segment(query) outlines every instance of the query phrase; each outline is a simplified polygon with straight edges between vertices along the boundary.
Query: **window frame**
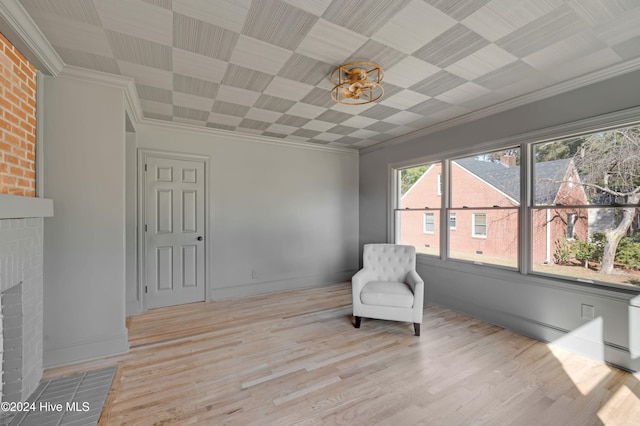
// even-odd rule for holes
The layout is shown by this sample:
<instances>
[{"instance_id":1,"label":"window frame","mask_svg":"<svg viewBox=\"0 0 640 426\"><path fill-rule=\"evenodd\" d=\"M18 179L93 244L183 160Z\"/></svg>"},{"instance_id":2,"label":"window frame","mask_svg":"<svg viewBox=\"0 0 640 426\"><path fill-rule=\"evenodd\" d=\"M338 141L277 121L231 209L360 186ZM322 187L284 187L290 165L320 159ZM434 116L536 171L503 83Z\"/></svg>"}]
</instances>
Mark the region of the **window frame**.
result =
<instances>
[{"instance_id":1,"label":"window frame","mask_svg":"<svg viewBox=\"0 0 640 426\"><path fill-rule=\"evenodd\" d=\"M449 230L456 230L457 228L457 213L455 212L449 212ZM452 218L453 220L453 227L452 224Z\"/></svg>"},{"instance_id":2,"label":"window frame","mask_svg":"<svg viewBox=\"0 0 640 426\"><path fill-rule=\"evenodd\" d=\"M423 213L423 233L428 234L434 234L435 232L435 214L432 212L427 212ZM427 225L428 225L427 221L427 217L431 217L431 222L430 224L432 229L430 230L427 229Z\"/></svg>"},{"instance_id":3,"label":"window frame","mask_svg":"<svg viewBox=\"0 0 640 426\"><path fill-rule=\"evenodd\" d=\"M472 238L488 239L488 214L486 213L472 213ZM476 221L476 220L478 216L483 216L484 218L484 234L480 234L476 233L476 229L478 225Z\"/></svg>"},{"instance_id":4,"label":"window frame","mask_svg":"<svg viewBox=\"0 0 640 426\"><path fill-rule=\"evenodd\" d=\"M443 166L442 191L442 204L440 209L440 256L418 253L419 258L432 258L431 262L444 262L443 267L460 262L485 266L488 274L492 270L505 269L498 265L464 261L449 257L449 210L463 210L462 208L449 208L450 186L450 163L457 158L474 155L480 155L484 152L505 150L516 146L520 148L521 162L521 185L518 230L518 263L517 272L533 282L544 282L539 278L552 279L556 283L564 287L564 283L572 285L585 285L605 290L630 291L634 292L638 289L632 285L601 281L581 280L568 276L540 273L532 269L533 250L532 243L532 212L540 207L533 203L532 177L533 161L533 147L537 144L562 140L615 129L640 125L640 107L629 109L512 136L500 140L486 141L479 145L456 149L443 153L436 153L395 163L388 163L390 181L396 182L396 170L431 163L441 162ZM388 204L389 208L388 233L390 242L395 242L396 231L394 222L396 206L396 199L394 195ZM395 195L395 184L389 189ZM507 268L506 273L513 272L513 268ZM464 266L447 266L458 268Z\"/></svg>"}]
</instances>

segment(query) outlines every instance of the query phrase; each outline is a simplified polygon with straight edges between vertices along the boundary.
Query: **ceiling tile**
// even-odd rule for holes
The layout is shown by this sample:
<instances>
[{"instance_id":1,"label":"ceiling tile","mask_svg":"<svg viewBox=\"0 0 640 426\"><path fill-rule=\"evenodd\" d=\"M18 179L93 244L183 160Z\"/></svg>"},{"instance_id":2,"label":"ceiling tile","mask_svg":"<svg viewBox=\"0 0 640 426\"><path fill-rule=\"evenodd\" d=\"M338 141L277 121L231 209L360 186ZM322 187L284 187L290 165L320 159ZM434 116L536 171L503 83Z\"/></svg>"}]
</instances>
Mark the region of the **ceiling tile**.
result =
<instances>
[{"instance_id":1,"label":"ceiling tile","mask_svg":"<svg viewBox=\"0 0 640 426\"><path fill-rule=\"evenodd\" d=\"M463 24L485 38L493 42L551 12L563 4L566 0L518 0L517 2L512 0L493 0L462 21Z\"/></svg>"},{"instance_id":2,"label":"ceiling tile","mask_svg":"<svg viewBox=\"0 0 640 426\"><path fill-rule=\"evenodd\" d=\"M425 79L411 86L410 89L428 96L434 97L468 81L446 71L442 70L427 79Z\"/></svg>"},{"instance_id":3,"label":"ceiling tile","mask_svg":"<svg viewBox=\"0 0 640 426\"><path fill-rule=\"evenodd\" d=\"M56 51L64 62L66 64L107 73L116 74L120 74L117 62L114 57L107 57L87 52L74 50L54 45Z\"/></svg>"},{"instance_id":4,"label":"ceiling tile","mask_svg":"<svg viewBox=\"0 0 640 426\"><path fill-rule=\"evenodd\" d=\"M523 84L528 80L537 84L541 87L546 83L551 83L554 81L543 76L543 74L524 62L517 61L485 75L475 80L475 82L491 90L498 90L502 89L506 86L512 85ZM546 79L546 81L540 81Z\"/></svg>"},{"instance_id":5,"label":"ceiling tile","mask_svg":"<svg viewBox=\"0 0 640 426\"><path fill-rule=\"evenodd\" d=\"M224 78L222 80L222 84L262 93L274 77L271 75L232 64L230 64L227 68Z\"/></svg>"},{"instance_id":6,"label":"ceiling tile","mask_svg":"<svg viewBox=\"0 0 640 426\"><path fill-rule=\"evenodd\" d=\"M117 62L122 75L130 77L134 79L138 83L150 86L172 90L173 86L173 76L171 72L125 61L119 60Z\"/></svg>"},{"instance_id":7,"label":"ceiling tile","mask_svg":"<svg viewBox=\"0 0 640 426\"><path fill-rule=\"evenodd\" d=\"M550 69L546 73L549 77L558 81L564 81L594 71L599 70L620 62L622 58L614 49L609 48L605 48L594 52L565 61ZM639 45L635 45L635 49L639 49Z\"/></svg>"},{"instance_id":8,"label":"ceiling tile","mask_svg":"<svg viewBox=\"0 0 640 426\"><path fill-rule=\"evenodd\" d=\"M250 6L252 0L215 0L215 7L211 7L211 0L173 0L173 10L178 13L239 33L244 25L244 21Z\"/></svg>"},{"instance_id":9,"label":"ceiling tile","mask_svg":"<svg viewBox=\"0 0 640 426\"><path fill-rule=\"evenodd\" d=\"M207 122L205 127L231 131L235 131L237 127L238 126L228 125L222 124L214 122Z\"/></svg>"},{"instance_id":10,"label":"ceiling tile","mask_svg":"<svg viewBox=\"0 0 640 426\"><path fill-rule=\"evenodd\" d=\"M248 112L250 107L233 103L225 102L217 100L212 104L214 105L208 109L212 112L216 113L235 116L240 117L245 117Z\"/></svg>"},{"instance_id":11,"label":"ceiling tile","mask_svg":"<svg viewBox=\"0 0 640 426\"><path fill-rule=\"evenodd\" d=\"M290 126L283 125L273 123L267 130L267 131L272 132L290 135L292 133L297 130L297 128Z\"/></svg>"},{"instance_id":12,"label":"ceiling tile","mask_svg":"<svg viewBox=\"0 0 640 426\"><path fill-rule=\"evenodd\" d=\"M624 60L640 57L640 36L638 36L624 42L619 43L613 46L613 50Z\"/></svg>"},{"instance_id":13,"label":"ceiling tile","mask_svg":"<svg viewBox=\"0 0 640 426\"><path fill-rule=\"evenodd\" d=\"M457 105L486 94L490 93L490 90L475 83L471 82L468 82L464 84L454 88L437 96L437 99L447 103Z\"/></svg>"},{"instance_id":14,"label":"ceiling tile","mask_svg":"<svg viewBox=\"0 0 640 426\"><path fill-rule=\"evenodd\" d=\"M568 4L585 22L592 26L609 25L615 25L614 20L625 15L629 12L640 7L640 2L635 0L625 1L580 0L570 0Z\"/></svg>"},{"instance_id":15,"label":"ceiling tile","mask_svg":"<svg viewBox=\"0 0 640 426\"><path fill-rule=\"evenodd\" d=\"M218 93L219 84L213 82L200 79L175 73L174 72L173 81L173 87L175 91L208 98L214 99Z\"/></svg>"},{"instance_id":16,"label":"ceiling tile","mask_svg":"<svg viewBox=\"0 0 640 426\"><path fill-rule=\"evenodd\" d=\"M412 56L408 56L388 70L385 70L384 82L388 82L403 88L407 88L435 74L441 70L437 67Z\"/></svg>"},{"instance_id":17,"label":"ceiling tile","mask_svg":"<svg viewBox=\"0 0 640 426\"><path fill-rule=\"evenodd\" d=\"M378 122L377 120L362 116L358 115L350 118L342 123L342 125L353 127L361 129L374 124Z\"/></svg>"},{"instance_id":18,"label":"ceiling tile","mask_svg":"<svg viewBox=\"0 0 640 426\"><path fill-rule=\"evenodd\" d=\"M331 99L328 91L316 87L309 92L300 102L311 104L321 107L332 107L335 102Z\"/></svg>"},{"instance_id":19,"label":"ceiling tile","mask_svg":"<svg viewBox=\"0 0 640 426\"><path fill-rule=\"evenodd\" d=\"M339 124L347 120L353 116L343 112L328 110L324 112L324 113L317 117L317 120L325 121L334 123Z\"/></svg>"},{"instance_id":20,"label":"ceiling tile","mask_svg":"<svg viewBox=\"0 0 640 426\"><path fill-rule=\"evenodd\" d=\"M297 53L293 53L282 67L278 73L278 76L289 79L312 85L317 85L322 79L328 79L329 74L335 67L325 63L305 56Z\"/></svg>"},{"instance_id":21,"label":"ceiling tile","mask_svg":"<svg viewBox=\"0 0 640 426\"><path fill-rule=\"evenodd\" d=\"M80 21L73 21L67 18L56 15L47 15L35 10L31 15L36 22L40 30L47 35L47 39L52 45L78 51L90 53L106 57L113 57L113 53L106 35L103 29L95 25ZM77 34L82 34L81 38Z\"/></svg>"},{"instance_id":22,"label":"ceiling tile","mask_svg":"<svg viewBox=\"0 0 640 426\"><path fill-rule=\"evenodd\" d=\"M246 115L246 118L274 123L282 114L281 112L267 110L253 107L249 111Z\"/></svg>"},{"instance_id":23,"label":"ceiling tile","mask_svg":"<svg viewBox=\"0 0 640 426\"><path fill-rule=\"evenodd\" d=\"M205 111L197 109L180 106L174 105L173 110L174 117L178 117L193 120L206 122L209 115L209 111Z\"/></svg>"},{"instance_id":24,"label":"ceiling tile","mask_svg":"<svg viewBox=\"0 0 640 426\"><path fill-rule=\"evenodd\" d=\"M407 54L412 53L434 38L453 26L458 22L421 0L412 0L405 8L401 10L372 36L373 39L392 47Z\"/></svg>"},{"instance_id":25,"label":"ceiling tile","mask_svg":"<svg viewBox=\"0 0 640 426\"><path fill-rule=\"evenodd\" d=\"M460 77L467 80L472 80L517 60L518 58L494 44L490 44L462 59L446 68L447 71Z\"/></svg>"},{"instance_id":26,"label":"ceiling tile","mask_svg":"<svg viewBox=\"0 0 640 426\"><path fill-rule=\"evenodd\" d=\"M247 128L257 130L263 131L267 129L271 124L270 122L261 121L257 120L249 119L244 118L239 124L239 127Z\"/></svg>"},{"instance_id":27,"label":"ceiling tile","mask_svg":"<svg viewBox=\"0 0 640 426\"><path fill-rule=\"evenodd\" d=\"M172 70L172 50L170 46L164 45L151 41L108 30L105 32L112 48L116 59L138 64L150 67L169 71Z\"/></svg>"},{"instance_id":28,"label":"ceiling tile","mask_svg":"<svg viewBox=\"0 0 640 426\"><path fill-rule=\"evenodd\" d=\"M261 0L252 2L241 33L290 50L295 50L319 18L295 7L277 0Z\"/></svg>"},{"instance_id":29,"label":"ceiling tile","mask_svg":"<svg viewBox=\"0 0 640 426\"><path fill-rule=\"evenodd\" d=\"M491 0L425 0L429 3L443 12L457 20L461 20L472 14L490 1Z\"/></svg>"},{"instance_id":30,"label":"ceiling tile","mask_svg":"<svg viewBox=\"0 0 640 426\"><path fill-rule=\"evenodd\" d=\"M391 123L387 123L383 121L377 121L376 123L369 126L365 128L365 130L369 130L378 133L384 133L396 127L396 125Z\"/></svg>"},{"instance_id":31,"label":"ceiling tile","mask_svg":"<svg viewBox=\"0 0 640 426\"><path fill-rule=\"evenodd\" d=\"M333 0L307 0L303 1L297 0L282 0L291 5L317 16L321 16Z\"/></svg>"},{"instance_id":32,"label":"ceiling tile","mask_svg":"<svg viewBox=\"0 0 640 426\"><path fill-rule=\"evenodd\" d=\"M224 85L220 85L217 94L216 99L222 101L235 103L248 106L253 106L261 94L258 92L248 90Z\"/></svg>"},{"instance_id":33,"label":"ceiling tile","mask_svg":"<svg viewBox=\"0 0 640 426\"><path fill-rule=\"evenodd\" d=\"M265 109L282 113L286 112L296 103L293 101L282 98L278 96L273 96L265 94L262 94L257 100L254 105L257 108Z\"/></svg>"},{"instance_id":34,"label":"ceiling tile","mask_svg":"<svg viewBox=\"0 0 640 426\"><path fill-rule=\"evenodd\" d=\"M166 45L171 46L173 37L172 33L173 23L173 17L171 11L142 2L127 0L111 0L109 1L96 1L95 6L99 14L101 25L106 29L138 38L149 40Z\"/></svg>"},{"instance_id":35,"label":"ceiling tile","mask_svg":"<svg viewBox=\"0 0 640 426\"><path fill-rule=\"evenodd\" d=\"M219 83L224 76L228 63L223 61L177 48L173 48L172 52L173 64L173 71L177 73L213 82Z\"/></svg>"},{"instance_id":36,"label":"ceiling tile","mask_svg":"<svg viewBox=\"0 0 640 426\"><path fill-rule=\"evenodd\" d=\"M358 129L353 127L341 125L337 125L328 130L328 132L343 135L348 135L354 132L360 130Z\"/></svg>"},{"instance_id":37,"label":"ceiling tile","mask_svg":"<svg viewBox=\"0 0 640 426\"><path fill-rule=\"evenodd\" d=\"M406 124L411 122L423 118L419 115L408 111L401 111L397 113L388 117L384 118L384 121L395 124L400 125ZM393 132L392 129L389 133Z\"/></svg>"},{"instance_id":38,"label":"ceiling tile","mask_svg":"<svg viewBox=\"0 0 640 426\"><path fill-rule=\"evenodd\" d=\"M305 97L314 87L314 86L309 85L295 81L287 80L280 77L275 77L263 92L267 95L275 96L294 101L298 101Z\"/></svg>"},{"instance_id":39,"label":"ceiling tile","mask_svg":"<svg viewBox=\"0 0 640 426\"><path fill-rule=\"evenodd\" d=\"M208 114L211 110L214 103L213 99L180 92L174 92L173 97L173 104L177 106L200 110L207 112L206 117L202 120L206 120L208 118Z\"/></svg>"},{"instance_id":40,"label":"ceiling tile","mask_svg":"<svg viewBox=\"0 0 640 426\"><path fill-rule=\"evenodd\" d=\"M136 89L140 99L171 104L173 101L172 95L173 93L171 90L154 87L141 84L136 84Z\"/></svg>"},{"instance_id":41,"label":"ceiling tile","mask_svg":"<svg viewBox=\"0 0 640 426\"><path fill-rule=\"evenodd\" d=\"M441 110L446 108L450 105L438 99L433 98L426 101L416 105L410 108L409 111L416 113L423 116L429 116L434 113Z\"/></svg>"},{"instance_id":42,"label":"ceiling tile","mask_svg":"<svg viewBox=\"0 0 640 426\"><path fill-rule=\"evenodd\" d=\"M640 6L637 7L627 12L614 21L601 24L594 27L594 31L600 38L611 46L619 44L638 36L640 36L640 25L638 24L640 21Z\"/></svg>"},{"instance_id":43,"label":"ceiling tile","mask_svg":"<svg viewBox=\"0 0 640 426\"><path fill-rule=\"evenodd\" d=\"M198 127L202 127L206 125L206 121L202 120L189 118L178 115L174 113L173 121L177 123L180 123Z\"/></svg>"},{"instance_id":44,"label":"ceiling tile","mask_svg":"<svg viewBox=\"0 0 640 426\"><path fill-rule=\"evenodd\" d=\"M443 68L448 66L471 54L489 44L488 40L461 24L457 24L452 27L413 53L414 56L427 62Z\"/></svg>"},{"instance_id":45,"label":"ceiling tile","mask_svg":"<svg viewBox=\"0 0 640 426\"><path fill-rule=\"evenodd\" d=\"M557 42L537 51L534 53L523 58L523 61L535 68L542 71L549 71L566 61L575 59L581 56L590 54L608 47L606 43L596 37L592 32L587 30L580 33Z\"/></svg>"},{"instance_id":46,"label":"ceiling tile","mask_svg":"<svg viewBox=\"0 0 640 426\"><path fill-rule=\"evenodd\" d=\"M294 135L303 137L308 138L312 138L316 136L322 132L301 128L292 133L292 135Z\"/></svg>"},{"instance_id":47,"label":"ceiling tile","mask_svg":"<svg viewBox=\"0 0 640 426\"><path fill-rule=\"evenodd\" d=\"M355 54L358 56L353 58L361 60L365 59L378 65L384 70L390 68L408 56L402 52L377 41L369 39L366 43L359 48Z\"/></svg>"},{"instance_id":48,"label":"ceiling tile","mask_svg":"<svg viewBox=\"0 0 640 426\"><path fill-rule=\"evenodd\" d=\"M305 129L316 130L314 131L324 132L335 126L335 123L333 123L325 121L316 120L312 120L304 125L303 128Z\"/></svg>"},{"instance_id":49,"label":"ceiling tile","mask_svg":"<svg viewBox=\"0 0 640 426\"><path fill-rule=\"evenodd\" d=\"M429 96L407 89L406 89L390 97L385 96L379 104L403 110L409 108L413 106L421 103L429 99Z\"/></svg>"},{"instance_id":50,"label":"ceiling tile","mask_svg":"<svg viewBox=\"0 0 640 426\"><path fill-rule=\"evenodd\" d=\"M207 122L221 124L231 126L238 126L241 121L242 121L242 117L228 115L211 112L209 115Z\"/></svg>"},{"instance_id":51,"label":"ceiling tile","mask_svg":"<svg viewBox=\"0 0 640 426\"><path fill-rule=\"evenodd\" d=\"M265 42L247 36L241 35L238 40L231 56L230 62L237 65L271 74L277 74L292 54L293 52Z\"/></svg>"},{"instance_id":52,"label":"ceiling tile","mask_svg":"<svg viewBox=\"0 0 640 426\"><path fill-rule=\"evenodd\" d=\"M20 0L23 7L32 15L38 14L47 15L55 15L73 21L81 22L96 26L101 26L101 21L99 15L92 0L49 0L45 1L39 0Z\"/></svg>"},{"instance_id":53,"label":"ceiling tile","mask_svg":"<svg viewBox=\"0 0 640 426\"><path fill-rule=\"evenodd\" d=\"M172 10L172 0L141 0L149 4L151 4L155 6L164 8L170 10Z\"/></svg>"},{"instance_id":54,"label":"ceiling tile","mask_svg":"<svg viewBox=\"0 0 640 426\"><path fill-rule=\"evenodd\" d=\"M400 110L390 107L377 104L376 105L361 113L363 116L374 119L379 120L383 120L401 111Z\"/></svg>"},{"instance_id":55,"label":"ceiling tile","mask_svg":"<svg viewBox=\"0 0 640 426\"><path fill-rule=\"evenodd\" d=\"M338 25L367 36L373 35L380 27L408 4L410 0L342 0L338 1L333 1L322 16L325 19Z\"/></svg>"},{"instance_id":56,"label":"ceiling tile","mask_svg":"<svg viewBox=\"0 0 640 426\"><path fill-rule=\"evenodd\" d=\"M173 108L172 104L163 103L144 99L141 99L141 106L145 116L149 118L150 114L155 114L162 115L167 117L171 117L173 113Z\"/></svg>"},{"instance_id":57,"label":"ceiling tile","mask_svg":"<svg viewBox=\"0 0 640 426\"><path fill-rule=\"evenodd\" d=\"M353 55L367 41L367 37L361 35L320 18L302 41L296 50L296 52L306 56L334 66L340 65Z\"/></svg>"},{"instance_id":58,"label":"ceiling tile","mask_svg":"<svg viewBox=\"0 0 640 426\"><path fill-rule=\"evenodd\" d=\"M215 25L190 17L176 13L174 13L174 27L173 46L188 51L217 59L228 61L236 44L239 34Z\"/></svg>"},{"instance_id":59,"label":"ceiling tile","mask_svg":"<svg viewBox=\"0 0 640 426\"><path fill-rule=\"evenodd\" d=\"M291 115L287 114L284 114L276 120L276 124L282 124L291 126L296 127L301 127L310 121L310 119Z\"/></svg>"},{"instance_id":60,"label":"ceiling tile","mask_svg":"<svg viewBox=\"0 0 640 426\"><path fill-rule=\"evenodd\" d=\"M352 133L351 134L350 136L354 138L361 139L365 139L370 138L376 135L378 133L373 131L369 130L360 129Z\"/></svg>"},{"instance_id":61,"label":"ceiling tile","mask_svg":"<svg viewBox=\"0 0 640 426\"><path fill-rule=\"evenodd\" d=\"M299 102L294 104L291 108L286 111L289 114L307 118L313 119L321 114L326 110L324 108Z\"/></svg>"},{"instance_id":62,"label":"ceiling tile","mask_svg":"<svg viewBox=\"0 0 640 426\"><path fill-rule=\"evenodd\" d=\"M343 135L336 134L330 133L321 133L314 138L315 140L324 141L330 142L335 141L343 137Z\"/></svg>"},{"instance_id":63,"label":"ceiling tile","mask_svg":"<svg viewBox=\"0 0 640 426\"><path fill-rule=\"evenodd\" d=\"M544 16L526 25L496 41L496 44L516 56L523 57L531 54L574 34L584 29L585 24L569 6L563 6Z\"/></svg>"}]
</instances>

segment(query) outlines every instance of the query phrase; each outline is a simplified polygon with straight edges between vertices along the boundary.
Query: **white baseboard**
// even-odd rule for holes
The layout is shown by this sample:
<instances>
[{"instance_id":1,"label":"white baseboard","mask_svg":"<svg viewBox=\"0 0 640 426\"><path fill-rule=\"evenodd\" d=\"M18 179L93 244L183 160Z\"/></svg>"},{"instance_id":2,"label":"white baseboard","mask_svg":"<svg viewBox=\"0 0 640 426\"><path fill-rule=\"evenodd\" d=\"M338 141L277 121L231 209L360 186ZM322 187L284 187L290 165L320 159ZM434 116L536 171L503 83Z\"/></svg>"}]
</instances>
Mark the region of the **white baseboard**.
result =
<instances>
[{"instance_id":1,"label":"white baseboard","mask_svg":"<svg viewBox=\"0 0 640 426\"><path fill-rule=\"evenodd\" d=\"M44 352L43 356L45 369L104 357L117 354L126 353L129 349L127 329L125 329L121 334L114 336L88 341L77 342L63 346L52 348L44 348Z\"/></svg>"}]
</instances>

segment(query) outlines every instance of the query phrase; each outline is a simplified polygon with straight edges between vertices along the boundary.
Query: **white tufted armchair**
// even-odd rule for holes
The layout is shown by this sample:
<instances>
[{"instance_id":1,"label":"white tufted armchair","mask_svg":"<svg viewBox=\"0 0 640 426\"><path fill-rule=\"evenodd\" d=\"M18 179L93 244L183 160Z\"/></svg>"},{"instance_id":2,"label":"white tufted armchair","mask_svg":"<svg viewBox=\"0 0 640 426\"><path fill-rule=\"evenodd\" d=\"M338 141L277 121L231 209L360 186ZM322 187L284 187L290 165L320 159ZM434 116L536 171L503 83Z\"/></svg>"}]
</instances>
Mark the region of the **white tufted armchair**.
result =
<instances>
[{"instance_id":1,"label":"white tufted armchair","mask_svg":"<svg viewBox=\"0 0 640 426\"><path fill-rule=\"evenodd\" d=\"M352 281L353 314L355 318L355 327L359 329L363 317L410 322L414 323L415 336L420 336L420 326L422 322L424 298L424 283L415 270L416 256L414 246L387 244L365 244L363 254L363 269L353 276Z\"/></svg>"}]
</instances>

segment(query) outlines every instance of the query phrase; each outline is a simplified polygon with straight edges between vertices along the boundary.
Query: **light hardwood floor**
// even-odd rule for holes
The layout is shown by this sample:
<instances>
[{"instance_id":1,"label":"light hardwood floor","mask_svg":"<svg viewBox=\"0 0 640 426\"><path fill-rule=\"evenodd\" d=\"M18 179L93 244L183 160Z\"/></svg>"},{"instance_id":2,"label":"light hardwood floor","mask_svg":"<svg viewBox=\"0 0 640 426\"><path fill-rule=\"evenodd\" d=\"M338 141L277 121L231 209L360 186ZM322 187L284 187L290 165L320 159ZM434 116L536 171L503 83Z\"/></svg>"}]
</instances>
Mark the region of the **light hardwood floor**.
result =
<instances>
[{"instance_id":1,"label":"light hardwood floor","mask_svg":"<svg viewBox=\"0 0 640 426\"><path fill-rule=\"evenodd\" d=\"M128 319L131 352L123 355L46 371L46 380L117 364L118 370L99 423L103 425L308 425L331 424L362 425L459 425L466 424L509 425L640 425L640 377L603 365L438 306L426 306L421 338L413 336L412 324L364 319L360 330L352 327L350 283L343 283L221 302L202 303L152 310Z\"/></svg>"}]
</instances>

